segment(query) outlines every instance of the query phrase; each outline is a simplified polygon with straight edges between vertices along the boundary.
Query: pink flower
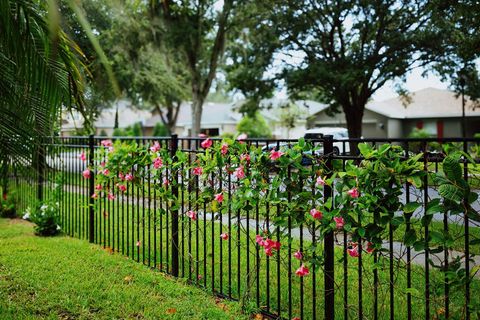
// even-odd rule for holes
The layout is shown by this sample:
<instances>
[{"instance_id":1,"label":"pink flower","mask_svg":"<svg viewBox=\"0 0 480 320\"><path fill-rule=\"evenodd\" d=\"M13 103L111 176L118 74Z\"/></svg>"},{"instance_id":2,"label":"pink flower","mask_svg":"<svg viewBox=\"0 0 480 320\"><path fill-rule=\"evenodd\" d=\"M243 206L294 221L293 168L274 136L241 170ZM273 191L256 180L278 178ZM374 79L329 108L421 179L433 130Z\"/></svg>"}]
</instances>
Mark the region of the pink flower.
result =
<instances>
[{"instance_id":1,"label":"pink flower","mask_svg":"<svg viewBox=\"0 0 480 320\"><path fill-rule=\"evenodd\" d=\"M160 151L160 145L156 140L153 145L150 147L150 151L155 153L156 152Z\"/></svg>"},{"instance_id":2,"label":"pink flower","mask_svg":"<svg viewBox=\"0 0 480 320\"><path fill-rule=\"evenodd\" d=\"M325 181L320 175L318 178L317 176L316 185L319 186L324 186L326 182Z\"/></svg>"},{"instance_id":3,"label":"pink flower","mask_svg":"<svg viewBox=\"0 0 480 320\"><path fill-rule=\"evenodd\" d=\"M299 251L298 251L293 254L294 258L299 259L297 260L302 260L303 258L303 254Z\"/></svg>"},{"instance_id":4,"label":"pink flower","mask_svg":"<svg viewBox=\"0 0 480 320\"><path fill-rule=\"evenodd\" d=\"M344 226L345 222L343 218L344 217L334 217L333 220L334 220L336 224L336 228L338 229L342 229Z\"/></svg>"},{"instance_id":5,"label":"pink flower","mask_svg":"<svg viewBox=\"0 0 480 320\"><path fill-rule=\"evenodd\" d=\"M196 175L201 175L203 172L203 168L201 167L197 167L193 168L193 174Z\"/></svg>"},{"instance_id":6,"label":"pink flower","mask_svg":"<svg viewBox=\"0 0 480 320\"><path fill-rule=\"evenodd\" d=\"M115 151L114 150L114 148L115 147L112 146L108 147L108 151L111 152Z\"/></svg>"},{"instance_id":7,"label":"pink flower","mask_svg":"<svg viewBox=\"0 0 480 320\"><path fill-rule=\"evenodd\" d=\"M261 235L256 235L256 240L255 240L258 245L262 245L264 239L263 238Z\"/></svg>"},{"instance_id":8,"label":"pink flower","mask_svg":"<svg viewBox=\"0 0 480 320\"><path fill-rule=\"evenodd\" d=\"M110 192L108 195L108 199L111 200L115 200L115 198L114 194Z\"/></svg>"},{"instance_id":9,"label":"pink flower","mask_svg":"<svg viewBox=\"0 0 480 320\"><path fill-rule=\"evenodd\" d=\"M223 194L221 193L215 195L215 200L220 203L223 202L224 198Z\"/></svg>"},{"instance_id":10,"label":"pink flower","mask_svg":"<svg viewBox=\"0 0 480 320\"><path fill-rule=\"evenodd\" d=\"M368 242L366 250L367 253L372 253L375 249L374 244L370 242Z\"/></svg>"},{"instance_id":11,"label":"pink flower","mask_svg":"<svg viewBox=\"0 0 480 320\"><path fill-rule=\"evenodd\" d=\"M102 174L106 176L109 175L110 171L109 173L109 169L104 169L102 173L104 173Z\"/></svg>"},{"instance_id":12,"label":"pink flower","mask_svg":"<svg viewBox=\"0 0 480 320\"><path fill-rule=\"evenodd\" d=\"M206 138L209 136L205 135L207 134L201 133L197 136L200 138Z\"/></svg>"},{"instance_id":13,"label":"pink flower","mask_svg":"<svg viewBox=\"0 0 480 320\"><path fill-rule=\"evenodd\" d=\"M249 154L248 153L246 154L242 154L240 157L240 161L246 161L248 163L250 162L251 158Z\"/></svg>"},{"instance_id":14,"label":"pink flower","mask_svg":"<svg viewBox=\"0 0 480 320\"><path fill-rule=\"evenodd\" d=\"M155 159L154 160L153 164L155 169L158 169L163 166L163 162L161 158L159 157L158 157Z\"/></svg>"},{"instance_id":15,"label":"pink flower","mask_svg":"<svg viewBox=\"0 0 480 320\"><path fill-rule=\"evenodd\" d=\"M227 143L223 143L221 147L221 153L222 155L226 155L228 151L228 145Z\"/></svg>"},{"instance_id":16,"label":"pink flower","mask_svg":"<svg viewBox=\"0 0 480 320\"><path fill-rule=\"evenodd\" d=\"M98 197L98 195L99 194L95 193L91 195L92 200L93 199L97 199Z\"/></svg>"},{"instance_id":17,"label":"pink flower","mask_svg":"<svg viewBox=\"0 0 480 320\"><path fill-rule=\"evenodd\" d=\"M197 221L197 213L195 211L191 210L187 212L187 216L191 219L195 221L196 219Z\"/></svg>"},{"instance_id":18,"label":"pink flower","mask_svg":"<svg viewBox=\"0 0 480 320\"><path fill-rule=\"evenodd\" d=\"M95 187L96 190L102 190L102 185L101 184L97 184Z\"/></svg>"},{"instance_id":19,"label":"pink flower","mask_svg":"<svg viewBox=\"0 0 480 320\"><path fill-rule=\"evenodd\" d=\"M281 157L284 153L280 151L272 150L271 151L269 157L270 159L274 161Z\"/></svg>"},{"instance_id":20,"label":"pink flower","mask_svg":"<svg viewBox=\"0 0 480 320\"><path fill-rule=\"evenodd\" d=\"M208 138L201 143L202 148L207 149L211 147L213 142L212 141L210 138Z\"/></svg>"},{"instance_id":21,"label":"pink flower","mask_svg":"<svg viewBox=\"0 0 480 320\"><path fill-rule=\"evenodd\" d=\"M300 277L308 276L309 272L308 266L307 268L303 263L295 272L296 275Z\"/></svg>"},{"instance_id":22,"label":"pink flower","mask_svg":"<svg viewBox=\"0 0 480 320\"><path fill-rule=\"evenodd\" d=\"M265 248L264 250L266 255L269 256L273 256L272 248L270 247L265 247Z\"/></svg>"},{"instance_id":23,"label":"pink flower","mask_svg":"<svg viewBox=\"0 0 480 320\"><path fill-rule=\"evenodd\" d=\"M85 179L89 179L91 176L91 171L89 169L85 169L82 173L82 175Z\"/></svg>"},{"instance_id":24,"label":"pink flower","mask_svg":"<svg viewBox=\"0 0 480 320\"><path fill-rule=\"evenodd\" d=\"M80 153L79 155L79 159L84 162L86 161L86 157L85 152L82 151L81 155Z\"/></svg>"},{"instance_id":25,"label":"pink flower","mask_svg":"<svg viewBox=\"0 0 480 320\"><path fill-rule=\"evenodd\" d=\"M164 177L163 179L163 183L162 183L164 187L167 187L169 184L169 180L168 179Z\"/></svg>"},{"instance_id":26,"label":"pink flower","mask_svg":"<svg viewBox=\"0 0 480 320\"><path fill-rule=\"evenodd\" d=\"M141 242L139 239L136 243L136 246L139 247L141 246Z\"/></svg>"},{"instance_id":27,"label":"pink flower","mask_svg":"<svg viewBox=\"0 0 480 320\"><path fill-rule=\"evenodd\" d=\"M354 188L350 190L347 193L353 198L358 198L360 194L359 193L358 189L356 188Z\"/></svg>"},{"instance_id":28,"label":"pink flower","mask_svg":"<svg viewBox=\"0 0 480 320\"><path fill-rule=\"evenodd\" d=\"M229 234L227 233L222 233L220 236L222 240L228 240L229 238Z\"/></svg>"},{"instance_id":29,"label":"pink flower","mask_svg":"<svg viewBox=\"0 0 480 320\"><path fill-rule=\"evenodd\" d=\"M347 250L348 254L352 257L359 257L359 253L357 244L353 244L355 245L352 248L348 249Z\"/></svg>"},{"instance_id":30,"label":"pink flower","mask_svg":"<svg viewBox=\"0 0 480 320\"><path fill-rule=\"evenodd\" d=\"M122 184L120 184L119 186L118 184L118 188L121 192L125 192L126 190L126 186Z\"/></svg>"},{"instance_id":31,"label":"pink flower","mask_svg":"<svg viewBox=\"0 0 480 320\"><path fill-rule=\"evenodd\" d=\"M238 167L233 173L234 175L237 179L243 179L245 176L245 174L243 166Z\"/></svg>"},{"instance_id":32,"label":"pink flower","mask_svg":"<svg viewBox=\"0 0 480 320\"><path fill-rule=\"evenodd\" d=\"M105 161L102 161L100 164L101 167L105 167L106 163Z\"/></svg>"},{"instance_id":33,"label":"pink flower","mask_svg":"<svg viewBox=\"0 0 480 320\"><path fill-rule=\"evenodd\" d=\"M120 180L124 180L125 179L125 175L124 174L120 172L118 175L118 177Z\"/></svg>"},{"instance_id":34,"label":"pink flower","mask_svg":"<svg viewBox=\"0 0 480 320\"><path fill-rule=\"evenodd\" d=\"M132 181L134 177L133 176L131 173L129 173L125 175L125 180L128 181Z\"/></svg>"},{"instance_id":35,"label":"pink flower","mask_svg":"<svg viewBox=\"0 0 480 320\"><path fill-rule=\"evenodd\" d=\"M314 208L310 210L310 213L313 218L317 220L318 220L322 219L323 215L320 211Z\"/></svg>"},{"instance_id":36,"label":"pink flower","mask_svg":"<svg viewBox=\"0 0 480 320\"><path fill-rule=\"evenodd\" d=\"M239 135L236 140L240 142L242 142L248 138L247 134L243 133Z\"/></svg>"},{"instance_id":37,"label":"pink flower","mask_svg":"<svg viewBox=\"0 0 480 320\"><path fill-rule=\"evenodd\" d=\"M101 145L105 147L112 147L113 145L112 140L108 139L107 140L103 140L101 141Z\"/></svg>"}]
</instances>

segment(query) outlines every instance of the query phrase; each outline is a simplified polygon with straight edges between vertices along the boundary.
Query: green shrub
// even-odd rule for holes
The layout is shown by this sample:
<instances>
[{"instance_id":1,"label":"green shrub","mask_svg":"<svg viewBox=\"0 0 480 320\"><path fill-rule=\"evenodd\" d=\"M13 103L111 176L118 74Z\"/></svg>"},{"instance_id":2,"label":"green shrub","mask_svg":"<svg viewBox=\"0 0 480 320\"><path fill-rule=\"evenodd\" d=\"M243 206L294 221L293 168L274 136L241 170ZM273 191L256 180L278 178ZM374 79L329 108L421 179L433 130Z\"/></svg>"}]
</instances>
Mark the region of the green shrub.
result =
<instances>
[{"instance_id":1,"label":"green shrub","mask_svg":"<svg viewBox=\"0 0 480 320\"><path fill-rule=\"evenodd\" d=\"M16 216L16 208L15 201L14 197L11 195L10 196L6 196L5 198L0 200L0 216L4 218L15 218Z\"/></svg>"},{"instance_id":2,"label":"green shrub","mask_svg":"<svg viewBox=\"0 0 480 320\"><path fill-rule=\"evenodd\" d=\"M237 124L237 131L243 133L247 134L249 138L271 138L272 134L271 130L264 118L261 114L257 112L253 117L247 116L243 117L241 121Z\"/></svg>"},{"instance_id":3,"label":"green shrub","mask_svg":"<svg viewBox=\"0 0 480 320\"><path fill-rule=\"evenodd\" d=\"M36 234L40 236L54 236L60 233L61 229L59 223L59 212L58 203L44 203L33 212L28 208L23 218L31 220L36 225L34 229Z\"/></svg>"},{"instance_id":4,"label":"green shrub","mask_svg":"<svg viewBox=\"0 0 480 320\"><path fill-rule=\"evenodd\" d=\"M166 126L159 122L155 125L152 135L158 137L168 136L169 134L168 130Z\"/></svg>"}]
</instances>

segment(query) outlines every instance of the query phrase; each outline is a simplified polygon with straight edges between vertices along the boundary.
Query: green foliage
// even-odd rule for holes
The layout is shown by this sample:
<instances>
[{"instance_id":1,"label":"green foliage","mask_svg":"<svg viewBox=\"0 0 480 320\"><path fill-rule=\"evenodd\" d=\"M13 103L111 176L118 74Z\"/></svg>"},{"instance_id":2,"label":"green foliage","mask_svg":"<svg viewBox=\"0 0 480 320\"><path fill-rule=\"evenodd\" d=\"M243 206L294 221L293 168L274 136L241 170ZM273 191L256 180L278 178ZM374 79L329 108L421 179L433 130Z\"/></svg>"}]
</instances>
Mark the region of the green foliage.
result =
<instances>
[{"instance_id":1,"label":"green foliage","mask_svg":"<svg viewBox=\"0 0 480 320\"><path fill-rule=\"evenodd\" d=\"M103 129L102 129L99 134L99 136L105 137L108 136L105 130Z\"/></svg>"},{"instance_id":2,"label":"green foliage","mask_svg":"<svg viewBox=\"0 0 480 320\"><path fill-rule=\"evenodd\" d=\"M52 135L62 107L82 109L84 89L81 72L85 67L78 58L79 49L76 45L62 30L55 19L47 20L46 13L55 9L48 6L53 1L17 0L0 1L0 63L1 67L0 86L0 110L2 117L0 124L0 155L7 156L16 161L30 161L40 137L47 135ZM0 168L9 165L3 156L0 160Z\"/></svg>"},{"instance_id":3,"label":"green foliage","mask_svg":"<svg viewBox=\"0 0 480 320\"><path fill-rule=\"evenodd\" d=\"M257 112L251 117L247 115L243 117L241 121L237 125L237 131L242 133L246 133L249 137L254 138L270 138L272 135L271 129L261 114Z\"/></svg>"},{"instance_id":4,"label":"green foliage","mask_svg":"<svg viewBox=\"0 0 480 320\"><path fill-rule=\"evenodd\" d=\"M17 216L16 211L16 203L14 195L10 194L11 195L5 195L5 197L0 198L0 217L7 218L14 218Z\"/></svg>"},{"instance_id":5,"label":"green foliage","mask_svg":"<svg viewBox=\"0 0 480 320\"><path fill-rule=\"evenodd\" d=\"M60 233L59 207L58 203L49 203L47 202L36 208L31 212L29 208L25 214L24 218L29 218L36 225L34 229L36 234L40 236L54 236Z\"/></svg>"},{"instance_id":6,"label":"green foliage","mask_svg":"<svg viewBox=\"0 0 480 320\"><path fill-rule=\"evenodd\" d=\"M167 136L169 135L169 132L167 128L161 123L157 123L154 128L153 131L152 135L156 137Z\"/></svg>"},{"instance_id":7,"label":"green foliage","mask_svg":"<svg viewBox=\"0 0 480 320\"><path fill-rule=\"evenodd\" d=\"M125 130L120 128L117 128L113 130L112 136L116 137L121 136L127 136L126 132Z\"/></svg>"}]
</instances>

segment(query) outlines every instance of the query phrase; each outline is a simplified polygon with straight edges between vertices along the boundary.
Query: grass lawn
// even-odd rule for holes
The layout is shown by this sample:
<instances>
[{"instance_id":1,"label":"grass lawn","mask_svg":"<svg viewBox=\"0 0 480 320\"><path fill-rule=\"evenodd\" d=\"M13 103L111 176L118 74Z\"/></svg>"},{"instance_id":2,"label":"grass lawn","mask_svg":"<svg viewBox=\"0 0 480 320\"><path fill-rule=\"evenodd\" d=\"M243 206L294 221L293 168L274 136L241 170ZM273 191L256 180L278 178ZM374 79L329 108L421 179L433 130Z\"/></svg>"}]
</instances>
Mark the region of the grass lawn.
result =
<instances>
[{"instance_id":1,"label":"grass lawn","mask_svg":"<svg viewBox=\"0 0 480 320\"><path fill-rule=\"evenodd\" d=\"M216 299L199 289L146 267L120 255L110 254L96 245L92 245L85 241L67 237L42 238L34 236L32 224L19 220L0 219L0 319L139 319L238 319L247 318L239 312L239 304Z\"/></svg>"}]
</instances>

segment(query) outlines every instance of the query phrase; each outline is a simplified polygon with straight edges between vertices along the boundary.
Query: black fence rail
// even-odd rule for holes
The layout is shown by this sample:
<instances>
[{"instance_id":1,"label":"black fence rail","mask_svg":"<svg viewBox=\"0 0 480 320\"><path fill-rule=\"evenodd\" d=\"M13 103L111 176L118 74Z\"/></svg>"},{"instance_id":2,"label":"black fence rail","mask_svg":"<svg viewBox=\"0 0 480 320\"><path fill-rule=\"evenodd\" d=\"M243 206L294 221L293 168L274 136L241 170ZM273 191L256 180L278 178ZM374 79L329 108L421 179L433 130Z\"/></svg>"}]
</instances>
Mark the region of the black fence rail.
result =
<instances>
[{"instance_id":1,"label":"black fence rail","mask_svg":"<svg viewBox=\"0 0 480 320\"><path fill-rule=\"evenodd\" d=\"M437 213L426 221L430 203L439 197L438 184L425 174L420 188L408 181L403 185L399 197L403 205L417 200L421 205L410 213L396 212L391 214L402 218L405 223L400 228L390 223L383 236L384 244L372 252L361 241L352 248L353 234L345 229L333 230L321 236L318 231L319 223L297 224L290 218L279 220L288 205L289 200L300 196L287 186L302 184L302 198L310 191L314 200L320 191L324 202L332 201L331 210L335 209L337 174L353 164L359 165L364 158L349 153L349 143L366 143L377 148L387 143L403 147L404 160L423 152L419 159L426 173L442 172L445 146L463 151L476 159L478 140L458 139L383 139L336 141L329 137L312 141L312 150L296 160L303 165L303 181L292 181L293 177L299 177L298 166L288 167L280 188L287 201L271 202L265 194L254 197L242 207L234 207L234 200L239 189L239 181L229 170L229 161L207 176L193 174L191 169L204 151L201 138L179 138L175 135L170 137L112 138L147 150L155 143L168 154L172 162L156 175L146 174L122 182L123 193L117 183L105 181L98 183L102 162L107 161L108 154L102 137L46 137L43 146L31 163L16 163L11 170L10 188L15 190L19 209L23 211L41 201L58 201L60 224L65 234L98 244L111 252L117 252L157 270L181 277L221 297L241 301L247 311L260 312L271 318L328 319L467 319L479 317L480 284L477 273L480 267L480 228L478 220L466 211ZM447 245L419 248L405 242L405 236L416 221L421 221L421 238L428 239L444 234ZM245 140L247 150L262 150L266 153L292 148L297 140ZM465 156L458 159L462 167L462 177L476 194L480 183L480 167ZM316 261L307 276L297 276L296 271L302 263L295 254L308 248L315 248L312 261ZM202 199L207 188L222 190L224 199L221 210L212 206L218 206ZM266 255L258 244L258 234L283 245L272 255ZM333 181L320 189L306 187L318 179L320 171ZM142 168L134 166L130 172L150 172L155 167L153 161ZM266 179L273 184L279 172L273 165ZM471 210L479 211L480 203L476 200L471 202ZM85 180L81 173L89 166L91 171ZM190 211L195 213L195 219L189 218ZM167 188L171 198L164 198ZM214 144L221 144L220 140L212 139Z\"/></svg>"}]
</instances>

